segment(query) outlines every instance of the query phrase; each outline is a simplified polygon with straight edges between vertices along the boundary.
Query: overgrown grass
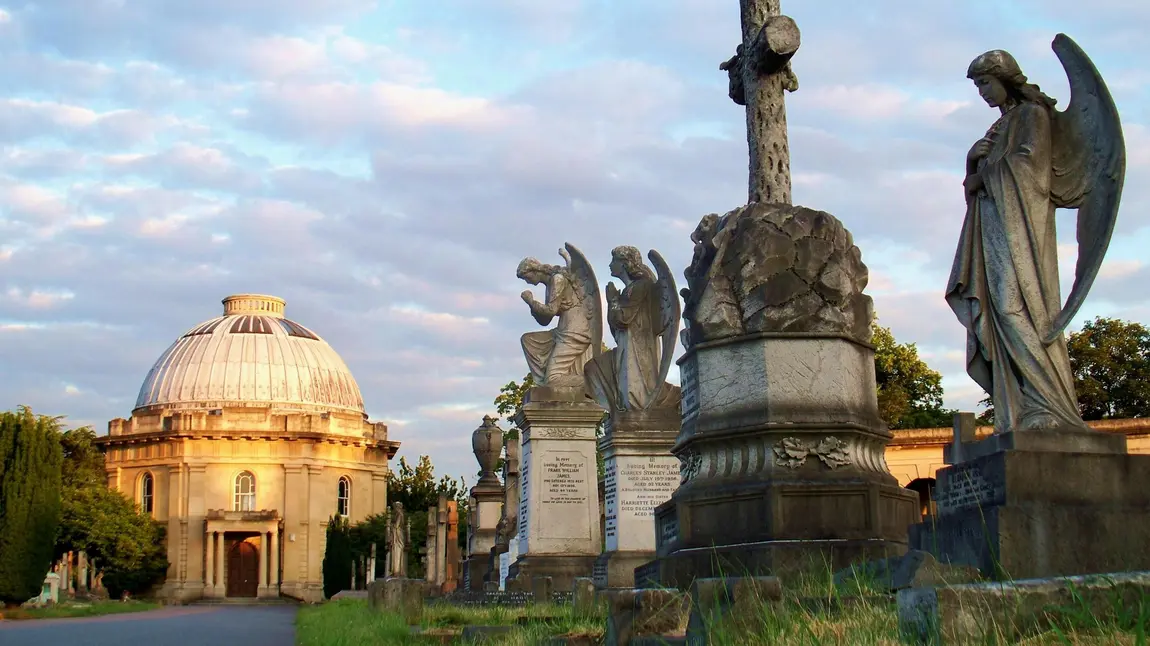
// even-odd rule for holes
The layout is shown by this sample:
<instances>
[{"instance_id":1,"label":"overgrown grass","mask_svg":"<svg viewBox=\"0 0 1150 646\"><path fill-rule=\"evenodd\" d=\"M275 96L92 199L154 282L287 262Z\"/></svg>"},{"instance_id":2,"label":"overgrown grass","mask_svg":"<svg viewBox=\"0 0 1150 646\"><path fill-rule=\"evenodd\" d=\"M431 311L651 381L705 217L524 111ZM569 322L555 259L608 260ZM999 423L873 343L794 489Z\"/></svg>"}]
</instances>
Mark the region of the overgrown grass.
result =
<instances>
[{"instance_id":1,"label":"overgrown grass","mask_svg":"<svg viewBox=\"0 0 1150 646\"><path fill-rule=\"evenodd\" d=\"M21 620L86 617L125 613L139 612L157 609L161 607L159 603L143 601L110 601L82 602L67 602L36 608L17 608L0 611L4 619L11 620Z\"/></svg>"},{"instance_id":2,"label":"overgrown grass","mask_svg":"<svg viewBox=\"0 0 1150 646\"><path fill-rule=\"evenodd\" d=\"M464 626L514 626L512 633L488 639L485 643L509 646L528 646L539 643L552 636L572 634L602 636L606 618L600 611L587 616L578 616L570 605L542 604L514 607L501 606L467 607L438 604L425 605L418 628L426 634L417 634L398 615L373 611L362 599L345 599L300 609L297 619L297 646L342 646L393 645L402 646L428 643L427 634L459 634Z\"/></svg>"}]
</instances>

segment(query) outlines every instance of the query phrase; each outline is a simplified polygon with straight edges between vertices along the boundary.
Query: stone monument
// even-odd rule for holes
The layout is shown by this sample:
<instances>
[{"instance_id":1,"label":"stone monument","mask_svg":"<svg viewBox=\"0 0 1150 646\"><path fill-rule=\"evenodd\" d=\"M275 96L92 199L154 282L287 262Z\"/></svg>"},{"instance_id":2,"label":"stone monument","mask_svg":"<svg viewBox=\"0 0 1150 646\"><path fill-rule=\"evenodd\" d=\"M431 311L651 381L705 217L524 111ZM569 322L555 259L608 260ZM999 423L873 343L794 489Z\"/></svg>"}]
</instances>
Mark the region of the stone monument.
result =
<instances>
[{"instance_id":1,"label":"stone monument","mask_svg":"<svg viewBox=\"0 0 1150 646\"><path fill-rule=\"evenodd\" d=\"M906 551L908 526L917 519L917 495L898 486L885 464L884 449L892 437L878 413L871 333L874 306L864 291L869 275L849 232L832 214L791 205L784 92L798 89L789 61L799 46L799 31L793 20L780 14L779 0L741 0L743 37L734 57L720 67L729 73L731 98L746 109L749 151L749 203L726 214L705 216L691 238L696 244L684 292L685 354L679 361L682 387L682 426L673 452L681 461L680 487L655 513L658 559L636 570L637 584L685 588L695 579L727 575L762 575L810 565L841 567L855 560L883 557Z\"/></svg>"},{"instance_id":2,"label":"stone monument","mask_svg":"<svg viewBox=\"0 0 1150 646\"><path fill-rule=\"evenodd\" d=\"M469 528L467 560L464 566L465 588L472 590L482 590L484 581L489 579L491 563L491 552L494 547L497 527L502 517L503 488L495 471L503 446L503 430L497 425L495 417L485 416L482 424L472 433L472 449L481 468L479 480L470 492L472 502L468 515Z\"/></svg>"},{"instance_id":3,"label":"stone monument","mask_svg":"<svg viewBox=\"0 0 1150 646\"><path fill-rule=\"evenodd\" d=\"M387 576L392 577L407 578L407 546L410 540L410 529L403 504L397 501L392 506L392 516L389 525L389 540L387 564L388 565Z\"/></svg>"},{"instance_id":4,"label":"stone monument","mask_svg":"<svg viewBox=\"0 0 1150 646\"><path fill-rule=\"evenodd\" d=\"M1055 101L1027 80L1015 58L1001 49L981 54L966 72L987 104L1001 114L966 157L967 211L945 298L967 332L967 372L993 399L996 431L989 437L976 442L972 414L957 418L955 442L946 455L947 466L938 472L936 490L937 514L911 530L912 545L952 563L978 566L987 576L1025 578L1150 569L1150 456L1126 454L1126 436L1093 431L1080 418L1064 331L1082 304L1100 268L1114 228L1125 174L1125 150L1119 113L1100 74L1085 53L1068 37L1059 33L1051 45L1067 73L1071 95L1066 111L1055 110ZM1065 304L1060 297L1054 209L1077 208L1078 257L1074 284Z\"/></svg>"},{"instance_id":5,"label":"stone monument","mask_svg":"<svg viewBox=\"0 0 1150 646\"><path fill-rule=\"evenodd\" d=\"M681 312L674 277L661 256L653 249L647 254L655 270L646 265L638 248L623 245L612 250L611 274L624 284L621 292L612 283L607 286L608 324L617 345L585 366L587 388L609 415L599 446L604 460L605 551L596 561L593 577L598 588L633 588L635 568L655 557L654 507L668 500L679 483L678 459L670 452L680 428L680 388L666 382L678 333Z\"/></svg>"},{"instance_id":6,"label":"stone monument","mask_svg":"<svg viewBox=\"0 0 1150 646\"><path fill-rule=\"evenodd\" d=\"M462 563L458 532L458 502L450 499L446 504L446 549L441 551L444 557L445 568L444 569L445 575L440 589L445 595L455 591L460 584Z\"/></svg>"},{"instance_id":7,"label":"stone monument","mask_svg":"<svg viewBox=\"0 0 1150 646\"><path fill-rule=\"evenodd\" d=\"M430 588L437 590L442 581L440 568L441 566L439 554L443 548L443 542L439 537L439 519L438 506L433 506L428 509L427 516L426 553L426 581Z\"/></svg>"},{"instance_id":8,"label":"stone monument","mask_svg":"<svg viewBox=\"0 0 1150 646\"><path fill-rule=\"evenodd\" d=\"M513 429L504 439L503 481L501 515L496 527L495 541L490 553L491 565L485 580L497 582L502 590L506 571L509 566L505 561L513 562L518 554L518 535L517 525L520 487L519 478L519 437L517 429Z\"/></svg>"},{"instance_id":9,"label":"stone monument","mask_svg":"<svg viewBox=\"0 0 1150 646\"><path fill-rule=\"evenodd\" d=\"M593 270L582 253L569 243L559 253L567 261L564 267L548 265L529 257L520 263L516 276L533 285L546 285L545 302L537 302L529 289L521 294L539 325L547 325L557 316L559 320L555 329L524 334L521 342L535 385L529 389L515 418L521 439L520 492L518 523L520 556L509 568L508 587L529 590L532 576L550 576L557 589L570 589L576 577L588 577L601 550L596 471L596 431L605 411L587 396L583 366L602 352L602 315L599 289Z\"/></svg>"}]
</instances>

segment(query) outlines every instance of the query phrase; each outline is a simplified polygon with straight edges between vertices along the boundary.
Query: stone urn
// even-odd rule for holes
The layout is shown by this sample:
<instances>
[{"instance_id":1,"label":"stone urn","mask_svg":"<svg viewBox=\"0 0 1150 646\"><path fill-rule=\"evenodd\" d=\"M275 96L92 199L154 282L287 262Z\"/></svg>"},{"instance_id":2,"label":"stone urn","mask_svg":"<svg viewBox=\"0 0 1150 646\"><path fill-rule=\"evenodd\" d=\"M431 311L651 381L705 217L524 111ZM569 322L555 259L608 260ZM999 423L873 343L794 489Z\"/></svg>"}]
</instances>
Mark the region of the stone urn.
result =
<instances>
[{"instance_id":1,"label":"stone urn","mask_svg":"<svg viewBox=\"0 0 1150 646\"><path fill-rule=\"evenodd\" d=\"M494 469L503 450L503 431L496 423L496 418L489 416L484 416L482 425L475 430L472 435L472 442L473 452L481 468L480 483L500 483Z\"/></svg>"}]
</instances>

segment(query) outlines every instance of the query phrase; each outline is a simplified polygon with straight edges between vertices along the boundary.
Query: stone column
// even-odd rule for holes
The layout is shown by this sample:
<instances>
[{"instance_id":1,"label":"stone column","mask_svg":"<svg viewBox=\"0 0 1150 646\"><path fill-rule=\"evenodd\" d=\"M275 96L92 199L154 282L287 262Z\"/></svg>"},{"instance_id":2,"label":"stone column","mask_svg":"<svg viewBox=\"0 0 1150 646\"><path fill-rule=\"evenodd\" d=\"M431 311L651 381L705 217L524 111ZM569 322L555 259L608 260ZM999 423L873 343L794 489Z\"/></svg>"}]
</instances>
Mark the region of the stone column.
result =
<instances>
[{"instance_id":1,"label":"stone column","mask_svg":"<svg viewBox=\"0 0 1150 646\"><path fill-rule=\"evenodd\" d=\"M463 567L465 587L471 590L482 590L484 581L489 581L492 567L491 554L496 542L496 530L503 514L502 505L504 495L503 488L494 470L504 446L503 433L493 417L485 416L481 426L474 431L472 437L473 451L482 470L478 483L470 490L469 531L467 550L467 560Z\"/></svg>"},{"instance_id":2,"label":"stone column","mask_svg":"<svg viewBox=\"0 0 1150 646\"><path fill-rule=\"evenodd\" d=\"M267 532L261 532L261 538L259 548L259 568L257 596L266 596L267 592L269 579L268 572L268 547Z\"/></svg>"},{"instance_id":3,"label":"stone column","mask_svg":"<svg viewBox=\"0 0 1150 646\"><path fill-rule=\"evenodd\" d=\"M595 560L601 552L602 542L598 521L599 515L597 488L596 430L605 412L599 405L587 398L583 388L534 387L527 392L515 422L521 430L520 498L518 515L519 553L517 560L509 567L507 585L511 589L529 589L533 576L550 576L555 589L571 589L575 578L591 576Z\"/></svg>"},{"instance_id":4,"label":"stone column","mask_svg":"<svg viewBox=\"0 0 1150 646\"><path fill-rule=\"evenodd\" d=\"M216 550L217 555L215 583L216 596L223 597L226 595L226 556L225 551L226 545L225 536L225 532L221 531L217 534Z\"/></svg>"},{"instance_id":5,"label":"stone column","mask_svg":"<svg viewBox=\"0 0 1150 646\"><path fill-rule=\"evenodd\" d=\"M204 541L205 551L204 549L205 559L205 579L204 584L206 589L211 590L214 594L214 571L215 551L214 547L215 533L210 530L205 533Z\"/></svg>"},{"instance_id":6,"label":"stone column","mask_svg":"<svg viewBox=\"0 0 1150 646\"><path fill-rule=\"evenodd\" d=\"M596 561L594 573L595 586L599 588L635 588L634 570L656 556L654 508L668 501L679 483L679 461L670 451L678 434L680 418L679 409L675 408L612 412L599 443L605 466L605 550Z\"/></svg>"},{"instance_id":7,"label":"stone column","mask_svg":"<svg viewBox=\"0 0 1150 646\"><path fill-rule=\"evenodd\" d=\"M279 529L277 524L270 533L270 558L271 562L270 573L270 584L273 595L278 597L280 593L280 585L279 544Z\"/></svg>"},{"instance_id":8,"label":"stone column","mask_svg":"<svg viewBox=\"0 0 1150 646\"><path fill-rule=\"evenodd\" d=\"M443 551L445 560L445 575L441 590L446 594L454 591L459 583L461 561L458 537L458 518L457 501L451 500L447 502L446 547Z\"/></svg>"},{"instance_id":9,"label":"stone column","mask_svg":"<svg viewBox=\"0 0 1150 646\"><path fill-rule=\"evenodd\" d=\"M426 581L430 584L436 584L439 578L437 570L439 564L439 560L437 556L439 543L437 534L438 522L438 508L434 506L428 509L427 516L426 561Z\"/></svg>"},{"instance_id":10,"label":"stone column","mask_svg":"<svg viewBox=\"0 0 1150 646\"><path fill-rule=\"evenodd\" d=\"M440 495L437 506L436 543L436 585L442 587L447 578L447 541L448 501L446 495Z\"/></svg>"}]
</instances>

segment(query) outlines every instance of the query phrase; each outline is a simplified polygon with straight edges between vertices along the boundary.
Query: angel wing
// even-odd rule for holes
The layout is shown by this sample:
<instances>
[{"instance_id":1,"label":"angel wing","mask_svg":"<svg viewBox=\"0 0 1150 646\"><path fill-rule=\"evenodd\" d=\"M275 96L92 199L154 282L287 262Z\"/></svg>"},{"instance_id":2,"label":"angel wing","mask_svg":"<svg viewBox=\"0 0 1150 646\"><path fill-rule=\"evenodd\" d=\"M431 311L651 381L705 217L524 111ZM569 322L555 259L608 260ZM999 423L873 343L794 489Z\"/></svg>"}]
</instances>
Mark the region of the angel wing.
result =
<instances>
[{"instance_id":1,"label":"angel wing","mask_svg":"<svg viewBox=\"0 0 1150 646\"><path fill-rule=\"evenodd\" d=\"M649 401L657 401L664 390L672 359L681 315L679 296L673 274L660 254L655 250L649 250L648 257L656 271L657 279L656 285L659 296L661 349L659 375L656 389Z\"/></svg>"},{"instance_id":2,"label":"angel wing","mask_svg":"<svg viewBox=\"0 0 1150 646\"><path fill-rule=\"evenodd\" d=\"M1077 223L1078 257L1074 284L1065 304L1043 340L1049 345L1056 340L1079 310L1098 273L1113 233L1125 176L1126 154L1119 114L1106 85L1093 63L1081 48L1069 37L1060 33L1054 38L1052 46L1068 77L1072 97L1065 111L1053 111L1053 169L1051 195L1057 207L1078 209Z\"/></svg>"},{"instance_id":3,"label":"angel wing","mask_svg":"<svg viewBox=\"0 0 1150 646\"><path fill-rule=\"evenodd\" d=\"M592 267L582 252L570 243L566 243L559 253L567 262L568 268L576 278L582 291L582 297L589 300L587 310L592 339L591 348L591 358L598 357L602 352L603 317L599 286Z\"/></svg>"}]
</instances>

